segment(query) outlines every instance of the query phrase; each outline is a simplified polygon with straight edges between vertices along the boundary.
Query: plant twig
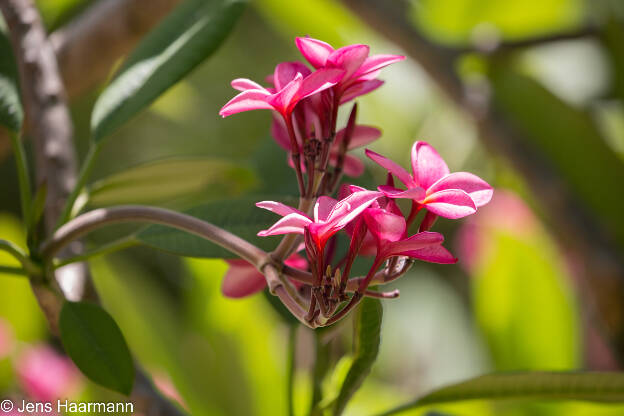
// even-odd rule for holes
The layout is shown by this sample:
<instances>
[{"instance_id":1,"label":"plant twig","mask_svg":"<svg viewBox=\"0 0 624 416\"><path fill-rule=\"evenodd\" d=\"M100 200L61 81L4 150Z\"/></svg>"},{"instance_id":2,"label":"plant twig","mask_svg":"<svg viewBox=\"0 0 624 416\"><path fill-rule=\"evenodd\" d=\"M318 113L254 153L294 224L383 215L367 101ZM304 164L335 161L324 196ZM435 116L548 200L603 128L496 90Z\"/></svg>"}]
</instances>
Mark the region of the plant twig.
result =
<instances>
[{"instance_id":1,"label":"plant twig","mask_svg":"<svg viewBox=\"0 0 624 416\"><path fill-rule=\"evenodd\" d=\"M71 242L95 230L112 224L132 222L145 222L170 226L199 236L214 242L219 245L238 255L260 269L268 260L267 253L243 239L209 223L185 214L161 208L136 205L129 205L98 209L83 214L70 221L58 229L49 240L42 245L41 254L44 258L51 258Z\"/></svg>"}]
</instances>

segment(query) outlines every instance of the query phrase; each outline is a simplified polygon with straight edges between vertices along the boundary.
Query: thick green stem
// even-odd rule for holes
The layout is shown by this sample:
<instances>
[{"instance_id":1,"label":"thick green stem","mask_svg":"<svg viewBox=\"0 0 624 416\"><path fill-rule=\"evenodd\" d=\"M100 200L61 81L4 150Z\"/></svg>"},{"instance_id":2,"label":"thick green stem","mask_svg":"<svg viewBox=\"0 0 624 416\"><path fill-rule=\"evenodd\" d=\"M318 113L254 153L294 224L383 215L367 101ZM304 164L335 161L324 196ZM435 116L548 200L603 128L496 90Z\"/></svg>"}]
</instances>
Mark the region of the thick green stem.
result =
<instances>
[{"instance_id":1,"label":"thick green stem","mask_svg":"<svg viewBox=\"0 0 624 416\"><path fill-rule=\"evenodd\" d=\"M294 388L296 368L296 338L298 326L294 324L289 326L288 351L287 384L287 411L289 416L294 416L295 413L294 408Z\"/></svg>"},{"instance_id":2,"label":"thick green stem","mask_svg":"<svg viewBox=\"0 0 624 416\"><path fill-rule=\"evenodd\" d=\"M83 162L76 184L66 201L61 217L60 217L56 227L57 228L66 223L75 215L74 208L76 201L85 187L89 178L96 159L101 147L98 143L92 143Z\"/></svg>"},{"instance_id":3,"label":"thick green stem","mask_svg":"<svg viewBox=\"0 0 624 416\"><path fill-rule=\"evenodd\" d=\"M28 219L31 207L31 187L30 178L27 161L22 141L18 135L13 132L9 132L10 137L14 153L19 185L22 217L25 222Z\"/></svg>"}]
</instances>

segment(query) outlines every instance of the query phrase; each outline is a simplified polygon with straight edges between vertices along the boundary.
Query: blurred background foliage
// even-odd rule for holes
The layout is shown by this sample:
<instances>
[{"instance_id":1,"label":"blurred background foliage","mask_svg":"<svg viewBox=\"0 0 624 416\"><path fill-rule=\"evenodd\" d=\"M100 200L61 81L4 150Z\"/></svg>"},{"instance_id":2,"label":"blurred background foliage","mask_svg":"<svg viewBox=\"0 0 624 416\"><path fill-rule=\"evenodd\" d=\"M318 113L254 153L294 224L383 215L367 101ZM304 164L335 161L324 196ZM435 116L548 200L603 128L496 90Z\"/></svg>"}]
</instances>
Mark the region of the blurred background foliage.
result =
<instances>
[{"instance_id":1,"label":"blurred background foliage","mask_svg":"<svg viewBox=\"0 0 624 416\"><path fill-rule=\"evenodd\" d=\"M346 411L351 416L380 411L443 384L494 370L549 369L616 369L617 361L584 293L591 280L579 278L578 259L562 244L542 202L525 179L497 152L481 143L477 124L457 107L413 59L384 70L385 87L359 100L360 122L380 127L385 134L370 147L407 166L410 146L416 138L431 142L455 171L472 171L496 187L495 201L468 221L439 221L435 229L444 233L460 264L452 266L418 264L394 286L402 290L400 299L384 302L385 314L379 362ZM496 105L563 179L583 210L596 222L621 257L624 245L624 34L622 2L578 0L412 0L407 17L415 29L442 48L466 48L455 68L467 87L488 88ZM146 110L106 140L91 180L92 207L123 203L150 203L180 209L223 198L295 194L296 185L283 153L269 136L269 113L257 111L221 120L217 111L234 93L228 82L240 76L262 81L278 61L299 59L293 37L308 34L337 46L366 42L374 53L404 52L337 1L315 0L294 3L286 0L253 0L231 35L215 55ZM220 293L220 281L228 266L221 260L182 259L141 246L90 261L91 272L104 304L118 322L135 356L156 380L160 388L196 415L285 415L286 353L289 326L261 294L242 300L225 299ZM44 320L25 280L0 275L0 320L11 328L12 348L0 358L0 392L18 392L26 389L16 374L20 355L27 345L49 342ZM624 408L606 405L473 402L416 411L411 414L489 415L619 415ZM11 156L0 159L0 237L22 242L17 183ZM296 407L302 416L309 407L315 338L311 331L298 330ZM50 31L60 27L91 3L86 0L37 0ZM473 51L474 45L513 42L587 30L597 35L533 45L495 56ZM97 89L73 100L76 145L83 156L89 140L88 124ZM325 334L321 344L330 350L330 359L351 348L347 330L344 338ZM334 361L322 387L329 398L346 365ZM372 165L358 182L369 187L384 180L384 172ZM92 242L105 241L133 230L126 225L96 234ZM84 381L79 397L105 397L110 394ZM14 265L1 252L0 265Z\"/></svg>"}]
</instances>

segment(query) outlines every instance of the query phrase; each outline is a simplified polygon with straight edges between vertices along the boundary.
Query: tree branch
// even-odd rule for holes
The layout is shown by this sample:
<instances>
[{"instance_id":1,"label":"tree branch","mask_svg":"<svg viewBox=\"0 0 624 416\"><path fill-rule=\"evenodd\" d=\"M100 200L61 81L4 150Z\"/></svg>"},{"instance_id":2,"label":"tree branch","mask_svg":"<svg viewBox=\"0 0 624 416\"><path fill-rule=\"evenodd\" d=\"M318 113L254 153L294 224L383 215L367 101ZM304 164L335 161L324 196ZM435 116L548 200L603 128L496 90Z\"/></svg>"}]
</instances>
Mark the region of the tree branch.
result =
<instances>
[{"instance_id":1,"label":"tree branch","mask_svg":"<svg viewBox=\"0 0 624 416\"><path fill-rule=\"evenodd\" d=\"M504 156L524 177L545 209L549 227L561 246L566 248L579 263L585 284L590 290L590 299L595 305L599 320L608 334L620 357L624 361L624 325L621 320L624 315L624 264L618 251L600 231L591 215L584 211L565 182L538 152L529 145L515 125L508 121L503 113L480 102L468 99L462 82L454 71L455 60L460 52L434 44L417 31L406 18L405 1L343 0L345 4L365 21L403 49L406 53L418 62L440 89L473 119L479 130L479 137L489 149Z\"/></svg>"},{"instance_id":2,"label":"tree branch","mask_svg":"<svg viewBox=\"0 0 624 416\"><path fill-rule=\"evenodd\" d=\"M30 124L28 128L33 137L37 179L39 184L45 181L47 185L47 198L44 219L47 231L51 232L62 210L67 196L75 185L76 171L76 160L72 138L72 125L66 103L64 89L58 70L55 53L48 39L37 9L31 0L1 0L0 8L9 29L12 45L16 57L26 118ZM58 285L53 270L47 269L43 279L39 276L29 273L32 289L48 321L51 330L55 335L59 334L58 321L65 294ZM182 414L158 394L151 384L145 382L145 377L139 374L133 398L142 399L143 404L148 403L141 411L148 416L173 415ZM83 297L90 282L85 264L73 265L74 285L65 287L74 300ZM62 269L57 272L58 280L63 281L65 276L71 278L70 274Z\"/></svg>"}]
</instances>

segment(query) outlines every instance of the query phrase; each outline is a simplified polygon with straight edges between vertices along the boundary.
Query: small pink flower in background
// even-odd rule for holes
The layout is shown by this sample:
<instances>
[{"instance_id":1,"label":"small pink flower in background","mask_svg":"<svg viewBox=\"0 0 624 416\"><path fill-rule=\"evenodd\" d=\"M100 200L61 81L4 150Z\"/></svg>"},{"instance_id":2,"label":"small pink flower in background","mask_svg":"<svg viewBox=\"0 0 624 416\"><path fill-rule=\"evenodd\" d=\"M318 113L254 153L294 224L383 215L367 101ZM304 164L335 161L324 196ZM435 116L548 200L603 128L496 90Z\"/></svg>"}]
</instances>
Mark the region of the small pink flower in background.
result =
<instances>
[{"instance_id":1,"label":"small pink flower in background","mask_svg":"<svg viewBox=\"0 0 624 416\"><path fill-rule=\"evenodd\" d=\"M358 44L350 45L336 49L327 43L310 37L297 37L295 42L298 48L307 61L318 70L336 68L344 70L344 76L334 88L341 104L372 91L382 85L383 81L375 79L382 68L405 59L405 56L384 54L369 56L370 48L366 45Z\"/></svg>"},{"instance_id":2,"label":"small pink flower in background","mask_svg":"<svg viewBox=\"0 0 624 416\"><path fill-rule=\"evenodd\" d=\"M284 217L268 229L258 232L259 237L293 233L303 234L306 229L312 237L319 253L322 253L326 243L334 234L346 226L379 197L384 195L380 192L372 191L363 191L355 193L340 201L327 196L320 196L315 204L313 220L302 212L278 202L270 201L259 202L255 205L283 216Z\"/></svg>"},{"instance_id":3,"label":"small pink flower in background","mask_svg":"<svg viewBox=\"0 0 624 416\"><path fill-rule=\"evenodd\" d=\"M321 70L311 73L303 64L287 62L277 65L274 74L274 88L266 88L248 79L236 79L231 83L232 87L242 92L225 104L218 114L224 117L241 112L260 109L275 110L285 118L289 120L295 106L303 99L333 86L343 77L345 71L338 69L329 69Z\"/></svg>"},{"instance_id":4,"label":"small pink flower in background","mask_svg":"<svg viewBox=\"0 0 624 416\"><path fill-rule=\"evenodd\" d=\"M14 338L12 328L8 322L2 318L0 318L0 361L6 357L13 351L14 345Z\"/></svg>"},{"instance_id":5,"label":"small pink flower in background","mask_svg":"<svg viewBox=\"0 0 624 416\"><path fill-rule=\"evenodd\" d=\"M26 348L19 356L16 366L16 370L20 384L26 394L34 400L43 401L51 401L63 398L70 398L79 392L82 384L82 379L79 372L70 359L59 354L47 346L40 345Z\"/></svg>"},{"instance_id":6,"label":"small pink flower in background","mask_svg":"<svg viewBox=\"0 0 624 416\"><path fill-rule=\"evenodd\" d=\"M408 190L402 190L389 186L378 187L388 198L406 198L411 199L434 214L447 218L454 219L461 218L476 212L477 208L487 204L491 199L493 192L492 187L482 179L470 173L464 172L450 173L449 168L433 147L425 142L418 141L413 144L411 155L411 161L413 174L411 175L402 167L389 159L367 149L366 153L368 157L394 175L406 186Z\"/></svg>"},{"instance_id":7,"label":"small pink flower in background","mask_svg":"<svg viewBox=\"0 0 624 416\"><path fill-rule=\"evenodd\" d=\"M251 295L263 290L267 286L265 277L252 265L246 261L241 259L225 260L230 266L223 280L221 289L223 294L227 297L234 298L239 298ZM306 259L295 253L288 258L284 263L291 267L305 270L308 265Z\"/></svg>"},{"instance_id":8,"label":"small pink flower in background","mask_svg":"<svg viewBox=\"0 0 624 416\"><path fill-rule=\"evenodd\" d=\"M186 403L167 374L157 371L153 373L153 378L154 384L160 392L162 392L164 396L176 402L186 410L188 411L188 407Z\"/></svg>"}]
</instances>

